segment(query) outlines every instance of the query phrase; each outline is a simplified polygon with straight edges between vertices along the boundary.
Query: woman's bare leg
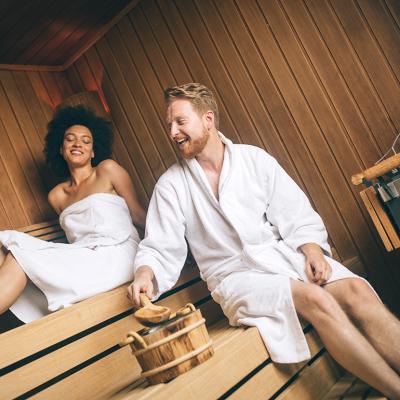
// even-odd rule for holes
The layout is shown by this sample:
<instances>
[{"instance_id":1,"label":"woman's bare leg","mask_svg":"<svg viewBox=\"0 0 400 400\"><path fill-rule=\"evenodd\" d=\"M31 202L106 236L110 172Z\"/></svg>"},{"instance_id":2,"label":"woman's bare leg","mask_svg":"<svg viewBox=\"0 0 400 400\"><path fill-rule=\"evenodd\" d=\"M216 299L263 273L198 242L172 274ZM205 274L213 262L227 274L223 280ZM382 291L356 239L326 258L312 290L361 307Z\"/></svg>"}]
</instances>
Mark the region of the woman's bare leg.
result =
<instances>
[{"instance_id":1,"label":"woman's bare leg","mask_svg":"<svg viewBox=\"0 0 400 400\"><path fill-rule=\"evenodd\" d=\"M8 253L3 263L0 268L0 314L1 314L8 310L11 305L15 302L25 287L28 279L25 273L21 267L15 259L11 253Z\"/></svg>"}]
</instances>

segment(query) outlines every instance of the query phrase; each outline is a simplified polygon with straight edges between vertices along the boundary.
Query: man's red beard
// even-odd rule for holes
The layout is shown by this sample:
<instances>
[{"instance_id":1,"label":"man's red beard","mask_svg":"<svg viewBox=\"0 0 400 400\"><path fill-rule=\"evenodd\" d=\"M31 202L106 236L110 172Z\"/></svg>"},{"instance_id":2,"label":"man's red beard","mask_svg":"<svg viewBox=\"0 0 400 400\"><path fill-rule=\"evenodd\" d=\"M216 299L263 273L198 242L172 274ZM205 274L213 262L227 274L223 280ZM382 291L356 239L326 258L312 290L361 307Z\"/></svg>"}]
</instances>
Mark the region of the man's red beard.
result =
<instances>
[{"instance_id":1,"label":"man's red beard","mask_svg":"<svg viewBox=\"0 0 400 400\"><path fill-rule=\"evenodd\" d=\"M206 145L208 141L210 135L208 131L209 130L204 129L203 131L203 135L201 138L194 140L190 140L186 142L184 147L180 149L180 153L184 159L191 159L195 157L200 153L202 152Z\"/></svg>"}]
</instances>

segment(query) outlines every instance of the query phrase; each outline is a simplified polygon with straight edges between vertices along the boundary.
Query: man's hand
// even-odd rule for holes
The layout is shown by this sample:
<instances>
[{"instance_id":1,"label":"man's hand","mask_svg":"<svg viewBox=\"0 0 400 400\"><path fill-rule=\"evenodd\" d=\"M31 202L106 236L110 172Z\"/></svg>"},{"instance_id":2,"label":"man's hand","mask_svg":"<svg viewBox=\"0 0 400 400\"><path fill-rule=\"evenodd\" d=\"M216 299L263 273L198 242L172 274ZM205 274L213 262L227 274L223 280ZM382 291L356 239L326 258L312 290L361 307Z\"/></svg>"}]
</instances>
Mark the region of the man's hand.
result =
<instances>
[{"instance_id":1,"label":"man's hand","mask_svg":"<svg viewBox=\"0 0 400 400\"><path fill-rule=\"evenodd\" d=\"M154 277L154 274L151 268L145 265L138 268L135 274L134 282L128 287L127 292L128 290L127 296L136 306L140 306L140 300L139 295L141 292L145 293L151 299L154 295L153 291L154 291L153 285L152 281Z\"/></svg>"},{"instance_id":2,"label":"man's hand","mask_svg":"<svg viewBox=\"0 0 400 400\"><path fill-rule=\"evenodd\" d=\"M306 262L305 269L307 276L310 281L318 285L322 285L326 283L331 277L332 271L330 264L326 260L322 250L317 244L313 243L308 243L299 247L306 257Z\"/></svg>"}]
</instances>

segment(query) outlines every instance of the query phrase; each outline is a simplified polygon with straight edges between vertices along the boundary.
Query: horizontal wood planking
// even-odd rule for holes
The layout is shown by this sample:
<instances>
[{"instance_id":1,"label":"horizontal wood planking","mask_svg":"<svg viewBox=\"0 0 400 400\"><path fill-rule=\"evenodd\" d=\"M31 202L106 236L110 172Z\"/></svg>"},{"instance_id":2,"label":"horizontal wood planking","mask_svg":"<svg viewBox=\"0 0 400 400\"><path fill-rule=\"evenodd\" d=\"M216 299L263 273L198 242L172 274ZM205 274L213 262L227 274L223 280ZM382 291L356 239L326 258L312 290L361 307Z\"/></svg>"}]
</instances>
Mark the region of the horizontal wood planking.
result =
<instances>
[{"instance_id":1,"label":"horizontal wood planking","mask_svg":"<svg viewBox=\"0 0 400 400\"><path fill-rule=\"evenodd\" d=\"M231 328L219 329L227 323L218 323L209 329L214 345L215 353L213 357L204 364L191 371L174 379L173 383L148 387L144 383L136 387L127 388L115 397L127 400L164 399L171 395L174 399L209 399L224 398L241 399L250 397L259 398L268 398L272 396L290 380L300 370L307 370L307 363L287 365L277 365L272 362L257 330L253 328ZM305 334L313 355L318 358L322 345L315 331L310 330Z\"/></svg>"},{"instance_id":2,"label":"horizontal wood planking","mask_svg":"<svg viewBox=\"0 0 400 400\"><path fill-rule=\"evenodd\" d=\"M46 389L32 398L45 399L52 399L67 391L70 395L71 400L78 400L82 398L104 399L109 398L119 398L121 394L125 392L127 387L139 377L139 367L136 360L127 347L125 347L94 363L76 373L69 376L62 381ZM74 385L79 385L79 389L74 392ZM78 384L81 382L86 382L84 386ZM104 370L109 371L105 375Z\"/></svg>"},{"instance_id":3,"label":"horizontal wood planking","mask_svg":"<svg viewBox=\"0 0 400 400\"><path fill-rule=\"evenodd\" d=\"M26 325L4 333L1 336L1 347L2 357L0 361L0 368L3 368L24 358L32 354L40 351L58 343L74 335L78 334L84 329L89 329L94 326L103 322L115 315L119 315L132 309L132 305L126 296L126 285L109 292L100 294L85 301L85 307L72 306L55 313L46 316L29 324L28 329ZM176 282L178 287L183 285L187 282L194 280L198 281L198 271L193 267L188 266L183 269L180 279ZM178 296L175 298L159 300L158 304L162 305L168 303L170 307L178 308L182 306L181 297ZM65 319L69 319L72 323L60 330L60 327ZM198 287L201 292L205 295L204 283L200 282ZM37 331L47 331L46 337L37 335ZM93 314L93 309L101 310ZM196 286L193 290L197 293Z\"/></svg>"},{"instance_id":4,"label":"horizontal wood planking","mask_svg":"<svg viewBox=\"0 0 400 400\"><path fill-rule=\"evenodd\" d=\"M348 373L347 373L336 383L322 399L323 400L352 400L356 399L371 400L387 400L387 398L377 391L355 377Z\"/></svg>"},{"instance_id":5,"label":"horizontal wood planking","mask_svg":"<svg viewBox=\"0 0 400 400\"><path fill-rule=\"evenodd\" d=\"M145 389L138 381L139 388L134 389L130 383L138 379L141 370L133 358L129 364L127 348L119 349L117 345L128 331L142 328L133 317L131 311L131 306L126 297L125 287L120 287L110 292L102 294L50 315L40 320L1 335L2 360L0 382L2 393L8 397L23 396L43 398L51 398L60 393L71 392L71 398L81 398L83 390L75 391L74 386L78 381L89 379L93 387L86 386L86 390L95 398L104 398L116 394L117 398L163 395L170 386L159 386ZM243 328L229 328L219 306L211 300L205 283L200 280L196 266L187 263L174 289L161 296L157 303L175 309L190 301L197 305L206 319L216 348L220 354L208 366L214 366L219 371L218 362L224 354L232 353L232 345L237 346L237 340L248 341L240 335L247 333ZM274 385L268 385L269 394L275 393L303 367L304 363L283 368L269 362L265 366L261 365L270 359L258 334L258 341L249 341L260 349L245 348L242 355L236 353L235 357L242 357L249 352L266 353L265 359L250 370L248 363L229 363L238 367L229 373L230 378L220 385L221 380L210 380L210 373L214 376L215 370L208 369L194 379L195 383L191 385L190 396L196 397L203 393L204 381L213 382L212 396L217 393L223 396L229 392L239 398L247 391L254 391L267 386L258 384L264 381L264 376L273 377ZM37 237L58 233L60 229L56 221L49 221L20 229ZM306 335L313 357L321 350L322 344L314 331L308 325ZM174 384L175 396L187 397L187 382L177 379ZM232 383L235 376L241 378L260 366L264 367L253 378L242 385L241 380ZM110 373L98 380L105 362ZM344 262L349 266L357 263L358 259L354 258ZM117 364L130 366L116 371ZM22 364L14 373L14 364ZM24 359L31 354L34 355L28 360ZM251 363L256 361L251 357ZM232 337L236 338L233 344Z\"/></svg>"},{"instance_id":6,"label":"horizontal wood planking","mask_svg":"<svg viewBox=\"0 0 400 400\"><path fill-rule=\"evenodd\" d=\"M109 292L104 293L11 331L2 334L0 342L2 355L0 375L0 384L3 389L2 394L9 398L25 394L30 396L45 389L44 394L51 393L66 384L61 377L72 373L72 378L66 378L68 382L91 370L104 362L104 356L111 367L126 356L127 348L120 350L116 347L128 331L141 329L143 327L132 317L132 306L126 296L126 285ZM190 301L199 306L209 325L222 318L221 308L211 300L205 283L199 279L197 267L187 263L174 289L162 295L157 303L175 310ZM37 237L45 235L59 234L59 227L55 220L19 229ZM136 365L136 369L128 368L123 374L119 373L115 380L121 379L125 386L139 376L140 368ZM97 393L102 396L108 393L105 387ZM17 371L13 372L17 364L22 364ZM110 377L101 382L103 386ZM46 336L40 333L46 331ZM102 385L97 384L97 390ZM61 359L62 363L57 362Z\"/></svg>"},{"instance_id":7,"label":"horizontal wood planking","mask_svg":"<svg viewBox=\"0 0 400 400\"><path fill-rule=\"evenodd\" d=\"M132 330L136 331L142 328L141 326L131 314L124 318L75 341L71 345L67 345L19 368L17 374L3 375L0 379L0 384L2 388L2 394L8 397L13 398L38 386L90 359L118 344L124 338L124 334ZM208 291L202 280L171 295L159 303L170 308L175 310L187 303L189 298L194 303L208 296ZM91 312L99 311L95 304L90 307ZM62 331L64 324L62 326L58 325L57 328ZM125 292L122 292L119 297L125 296ZM64 316L63 321L69 321ZM59 364L57 360L64 360ZM13 353L18 354L15 348ZM132 309L130 305L128 309ZM113 317L112 313L109 317Z\"/></svg>"},{"instance_id":8,"label":"horizontal wood planking","mask_svg":"<svg viewBox=\"0 0 400 400\"><path fill-rule=\"evenodd\" d=\"M327 352L326 352L307 368L301 371L296 381L291 384L284 392L277 397L277 399L282 400L298 399L307 400L312 400L322 398L338 380L343 374L343 372Z\"/></svg>"},{"instance_id":9,"label":"horizontal wood planking","mask_svg":"<svg viewBox=\"0 0 400 400\"><path fill-rule=\"evenodd\" d=\"M276 364L271 362L259 371L250 379L229 396L229 399L238 400L252 397L255 398L270 398L287 382L295 376L299 371L308 367L306 362L295 364ZM310 347L311 357L315 357L323 347L323 346L318 336L314 330L313 330L306 334L306 338L309 346Z\"/></svg>"}]
</instances>

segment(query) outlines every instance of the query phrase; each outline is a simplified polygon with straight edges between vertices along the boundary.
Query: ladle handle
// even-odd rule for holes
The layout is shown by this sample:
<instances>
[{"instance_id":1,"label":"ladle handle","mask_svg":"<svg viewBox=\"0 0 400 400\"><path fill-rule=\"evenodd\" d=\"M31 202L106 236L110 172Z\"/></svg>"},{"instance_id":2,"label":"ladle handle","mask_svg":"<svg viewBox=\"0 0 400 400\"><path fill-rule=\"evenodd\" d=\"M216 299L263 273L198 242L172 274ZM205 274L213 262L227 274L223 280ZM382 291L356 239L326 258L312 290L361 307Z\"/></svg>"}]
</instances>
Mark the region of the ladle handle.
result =
<instances>
[{"instance_id":1,"label":"ladle handle","mask_svg":"<svg viewBox=\"0 0 400 400\"><path fill-rule=\"evenodd\" d=\"M139 294L140 300L140 304L141 302L142 307L152 307L153 305L148 297L145 293L141 293Z\"/></svg>"}]
</instances>

